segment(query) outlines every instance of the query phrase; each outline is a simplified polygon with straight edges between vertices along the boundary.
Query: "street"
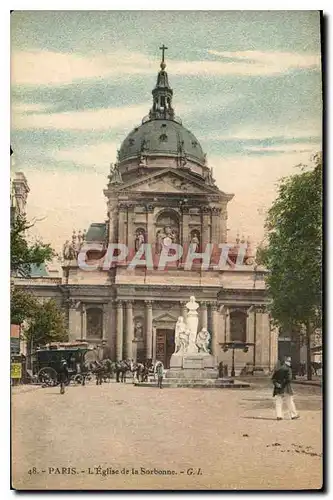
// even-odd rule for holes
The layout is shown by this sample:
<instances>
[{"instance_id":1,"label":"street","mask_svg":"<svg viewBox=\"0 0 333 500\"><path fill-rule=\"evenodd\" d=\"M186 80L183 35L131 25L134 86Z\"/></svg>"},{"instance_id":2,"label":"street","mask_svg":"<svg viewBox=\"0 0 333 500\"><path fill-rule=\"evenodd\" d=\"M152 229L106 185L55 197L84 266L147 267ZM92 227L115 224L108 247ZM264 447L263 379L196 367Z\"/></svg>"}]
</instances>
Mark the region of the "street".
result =
<instances>
[{"instance_id":1,"label":"street","mask_svg":"<svg viewBox=\"0 0 333 500\"><path fill-rule=\"evenodd\" d=\"M30 387L28 391L12 388L12 486L17 489L293 489L320 488L322 483L322 396L320 387L295 385L295 400L301 419L292 421L286 414L284 421L276 422L271 388L269 381L248 390L208 389L164 389L136 387L130 384L117 384L113 382L97 386L93 384L83 387L69 387L64 395L60 395L59 388Z\"/></svg>"}]
</instances>

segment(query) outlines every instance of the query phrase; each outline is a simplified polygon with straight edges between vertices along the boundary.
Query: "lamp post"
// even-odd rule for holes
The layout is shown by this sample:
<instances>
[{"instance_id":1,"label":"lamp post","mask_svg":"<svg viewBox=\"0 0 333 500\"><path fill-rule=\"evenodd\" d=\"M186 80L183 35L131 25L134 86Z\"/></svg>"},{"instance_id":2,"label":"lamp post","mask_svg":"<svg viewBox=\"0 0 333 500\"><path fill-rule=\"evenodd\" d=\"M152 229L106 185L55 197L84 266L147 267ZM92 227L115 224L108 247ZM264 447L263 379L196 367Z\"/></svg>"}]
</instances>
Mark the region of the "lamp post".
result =
<instances>
[{"instance_id":1,"label":"lamp post","mask_svg":"<svg viewBox=\"0 0 333 500\"><path fill-rule=\"evenodd\" d=\"M248 351L249 346L254 346L254 343L250 343L246 342L247 343L241 342L229 342L225 343L219 343L222 348L223 352L227 352L230 349L232 349L232 360L231 377L235 377L235 350L237 349L241 349L244 351L243 352L247 353Z\"/></svg>"}]
</instances>

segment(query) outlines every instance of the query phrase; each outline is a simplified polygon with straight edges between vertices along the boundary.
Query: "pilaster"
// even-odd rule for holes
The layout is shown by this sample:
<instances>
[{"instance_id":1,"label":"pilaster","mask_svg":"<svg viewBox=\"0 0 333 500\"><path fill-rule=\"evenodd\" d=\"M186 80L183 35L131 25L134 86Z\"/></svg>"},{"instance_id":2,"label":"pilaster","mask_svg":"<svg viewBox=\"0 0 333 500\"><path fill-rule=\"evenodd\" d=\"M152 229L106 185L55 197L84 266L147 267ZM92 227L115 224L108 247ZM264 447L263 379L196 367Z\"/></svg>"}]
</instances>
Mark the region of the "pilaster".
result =
<instances>
[{"instance_id":1,"label":"pilaster","mask_svg":"<svg viewBox=\"0 0 333 500\"><path fill-rule=\"evenodd\" d=\"M128 359L132 359L133 357L133 341L134 337L133 318L133 301L128 300L130 301L126 301L126 358Z\"/></svg>"},{"instance_id":2,"label":"pilaster","mask_svg":"<svg viewBox=\"0 0 333 500\"><path fill-rule=\"evenodd\" d=\"M145 301L146 325L146 358L150 360L153 356L153 349L152 347L153 341L152 337L153 333L153 328L152 317L153 319L152 310L152 301L148 300Z\"/></svg>"},{"instance_id":3,"label":"pilaster","mask_svg":"<svg viewBox=\"0 0 333 500\"><path fill-rule=\"evenodd\" d=\"M121 361L123 358L123 303L121 300L117 300L116 304L117 314L117 328L116 349L116 355L117 361Z\"/></svg>"}]
</instances>

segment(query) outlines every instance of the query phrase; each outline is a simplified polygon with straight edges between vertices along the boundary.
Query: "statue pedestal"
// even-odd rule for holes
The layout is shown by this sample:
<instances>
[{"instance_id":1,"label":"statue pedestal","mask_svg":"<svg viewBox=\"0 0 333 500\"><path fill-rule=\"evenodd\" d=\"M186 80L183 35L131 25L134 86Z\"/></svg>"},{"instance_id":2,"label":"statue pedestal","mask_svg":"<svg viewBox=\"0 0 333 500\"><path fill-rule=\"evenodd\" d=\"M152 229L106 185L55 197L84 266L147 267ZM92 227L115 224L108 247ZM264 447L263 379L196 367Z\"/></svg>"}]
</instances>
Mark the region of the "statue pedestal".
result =
<instances>
[{"instance_id":1,"label":"statue pedestal","mask_svg":"<svg viewBox=\"0 0 333 500\"><path fill-rule=\"evenodd\" d=\"M166 378L179 379L199 380L204 379L214 379L218 377L217 360L210 354L204 353L191 354L187 353L184 355L178 355L172 354L170 362L170 368L166 374Z\"/></svg>"},{"instance_id":2,"label":"statue pedestal","mask_svg":"<svg viewBox=\"0 0 333 500\"><path fill-rule=\"evenodd\" d=\"M203 370L206 368L216 368L216 362L215 357L207 353L203 353L191 354L188 353L184 355L178 355L172 354L170 362L170 369L176 368L179 369L194 369Z\"/></svg>"}]
</instances>

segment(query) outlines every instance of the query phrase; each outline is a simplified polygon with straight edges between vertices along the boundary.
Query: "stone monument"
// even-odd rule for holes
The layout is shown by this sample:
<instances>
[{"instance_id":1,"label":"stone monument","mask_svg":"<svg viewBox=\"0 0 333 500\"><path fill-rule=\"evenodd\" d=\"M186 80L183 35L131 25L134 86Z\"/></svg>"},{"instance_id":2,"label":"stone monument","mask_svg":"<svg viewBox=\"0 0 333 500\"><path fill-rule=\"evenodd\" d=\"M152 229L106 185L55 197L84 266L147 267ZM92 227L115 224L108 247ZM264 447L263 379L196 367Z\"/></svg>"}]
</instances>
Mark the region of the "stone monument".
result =
<instances>
[{"instance_id":1,"label":"stone monument","mask_svg":"<svg viewBox=\"0 0 333 500\"><path fill-rule=\"evenodd\" d=\"M186 305L187 311L186 324L182 315L178 319L175 328L175 351L171 357L170 364L169 377L178 377L192 379L210 378L217 376L216 361L210 352L209 345L211 335L205 327L198 333L198 310L200 306L196 301L194 296L191 296L189 301Z\"/></svg>"}]
</instances>

